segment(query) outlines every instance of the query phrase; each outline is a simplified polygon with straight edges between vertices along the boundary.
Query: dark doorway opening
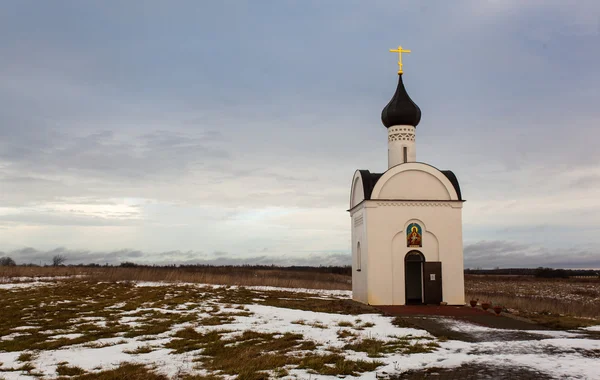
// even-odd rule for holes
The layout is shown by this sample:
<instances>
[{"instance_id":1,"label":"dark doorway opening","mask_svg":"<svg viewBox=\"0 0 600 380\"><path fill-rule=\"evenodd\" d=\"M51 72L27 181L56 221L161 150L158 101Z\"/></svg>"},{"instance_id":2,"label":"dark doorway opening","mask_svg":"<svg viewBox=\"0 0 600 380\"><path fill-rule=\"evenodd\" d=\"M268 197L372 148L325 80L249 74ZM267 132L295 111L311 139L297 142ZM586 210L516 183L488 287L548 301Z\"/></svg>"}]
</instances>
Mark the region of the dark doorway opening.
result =
<instances>
[{"instance_id":1,"label":"dark doorway opening","mask_svg":"<svg viewBox=\"0 0 600 380\"><path fill-rule=\"evenodd\" d=\"M406 304L423 304L423 266L425 259L422 253L418 251L409 251L405 257L405 288Z\"/></svg>"}]
</instances>

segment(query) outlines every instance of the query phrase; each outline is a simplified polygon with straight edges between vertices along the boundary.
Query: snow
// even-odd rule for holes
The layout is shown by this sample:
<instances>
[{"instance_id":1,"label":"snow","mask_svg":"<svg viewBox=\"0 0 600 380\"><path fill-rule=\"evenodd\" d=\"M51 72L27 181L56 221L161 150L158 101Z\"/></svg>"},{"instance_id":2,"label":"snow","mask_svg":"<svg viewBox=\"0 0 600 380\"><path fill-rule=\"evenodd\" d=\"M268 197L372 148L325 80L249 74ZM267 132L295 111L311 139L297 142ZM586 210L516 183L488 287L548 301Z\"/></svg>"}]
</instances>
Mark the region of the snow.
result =
<instances>
[{"instance_id":1,"label":"snow","mask_svg":"<svg viewBox=\"0 0 600 380\"><path fill-rule=\"evenodd\" d=\"M75 339L83 336L83 334L77 333L74 333L70 334L62 334L49 337L49 339L55 340L62 339Z\"/></svg>"},{"instance_id":2,"label":"snow","mask_svg":"<svg viewBox=\"0 0 600 380\"><path fill-rule=\"evenodd\" d=\"M34 276L26 277L28 276L14 277L0 277L0 283L8 283L22 282L53 281L57 281L67 279L79 278L83 278L88 275L72 275L70 276Z\"/></svg>"},{"instance_id":3,"label":"snow","mask_svg":"<svg viewBox=\"0 0 600 380\"><path fill-rule=\"evenodd\" d=\"M221 285L209 284L193 283L177 282L173 283L163 282L146 282L142 281L136 283L136 287L177 286L190 286L202 288L208 287L213 289L222 288L236 289L243 288L263 292L274 291L311 294L318 295L324 295L339 298L351 298L353 292L349 290L330 290L320 289L298 288L289 288L266 286L253 286Z\"/></svg>"},{"instance_id":4,"label":"snow","mask_svg":"<svg viewBox=\"0 0 600 380\"><path fill-rule=\"evenodd\" d=\"M281 288L269 286L243 286L243 288L259 291L280 291L298 293L304 293L320 295L326 295L337 298L348 298L348 299L352 297L352 290L330 290L320 289L298 288ZM239 288L238 286L234 286L231 288Z\"/></svg>"},{"instance_id":5,"label":"snow","mask_svg":"<svg viewBox=\"0 0 600 380\"><path fill-rule=\"evenodd\" d=\"M31 288L29 287L46 286L51 285L54 283L44 282L28 282L24 283L10 283L0 284L0 289L7 290L14 289Z\"/></svg>"},{"instance_id":6,"label":"snow","mask_svg":"<svg viewBox=\"0 0 600 380\"><path fill-rule=\"evenodd\" d=\"M27 330L36 329L39 327L35 326L30 326L24 325L26 326L20 326L13 329L13 330L18 331Z\"/></svg>"},{"instance_id":7,"label":"snow","mask_svg":"<svg viewBox=\"0 0 600 380\"><path fill-rule=\"evenodd\" d=\"M127 304L124 302L120 302L122 303L117 303L113 305L107 307L104 309L119 309L125 307Z\"/></svg>"},{"instance_id":8,"label":"snow","mask_svg":"<svg viewBox=\"0 0 600 380\"><path fill-rule=\"evenodd\" d=\"M61 329L59 330L49 330L41 331L38 333L45 335L62 334L68 333L69 331L70 330Z\"/></svg>"},{"instance_id":9,"label":"snow","mask_svg":"<svg viewBox=\"0 0 600 380\"><path fill-rule=\"evenodd\" d=\"M11 334L5 335L0 337L0 340L6 341L10 340L14 340L14 338L21 336L32 335L28 333L13 333Z\"/></svg>"},{"instance_id":10,"label":"snow","mask_svg":"<svg viewBox=\"0 0 600 380\"><path fill-rule=\"evenodd\" d=\"M389 342L394 337L404 337L412 335L414 337L432 337L429 333L423 330L408 328L399 328L392 325L390 318L375 314L347 315L333 314L299 310L260 305L247 305L246 308L254 315L247 317L237 317L236 322L227 325L227 329L240 331L249 330L264 333L300 333L307 339L319 344L340 348L348 343L338 338L337 333L340 329L346 329L338 326L338 322L349 322L355 325L360 324L356 321L370 322L375 325L355 332L365 338L371 338ZM325 326L325 329L311 326L314 322ZM301 319L305 324L292 323Z\"/></svg>"},{"instance_id":11,"label":"snow","mask_svg":"<svg viewBox=\"0 0 600 380\"><path fill-rule=\"evenodd\" d=\"M151 287L170 286L184 285L187 283L179 283L159 282L153 282L142 281L135 283L136 288L137 287ZM198 285L200 284L190 283L187 285ZM200 285L203 286L205 285Z\"/></svg>"},{"instance_id":12,"label":"snow","mask_svg":"<svg viewBox=\"0 0 600 380\"><path fill-rule=\"evenodd\" d=\"M235 337L246 331L277 334L291 333L302 334L304 340L312 341L318 345L315 353L325 353L332 349L342 349L348 342L337 335L340 330L348 330L364 339L368 338L387 341L399 338L410 339L413 343L435 341L434 337L425 330L397 327L391 324L392 318L377 314L348 315L290 309L264 305L264 291L278 291L295 292L298 298L349 299L352 292L335 290L293 289L266 287L245 287L257 293L253 304L243 305L230 304L216 295L202 304L189 303L160 307L141 307L135 310L122 311L125 302L106 307L119 316L119 323L133 327L145 322L144 313L155 311L165 314L195 314L198 319L215 314L210 312L212 305L219 306L219 313L240 313L239 307L252 314L246 316L234 316L232 322L225 325L201 326L189 322L174 326L170 331L158 335L130 338L119 337L102 339L89 343L68 346L53 350L38 351L31 364L46 377L55 377L58 363L65 362L88 371L106 370L118 367L123 362L150 364L157 367L161 373L173 378L187 372L199 373L198 362L192 362L197 352L178 354L164 347L178 330L192 326L199 332L227 329L226 337ZM521 366L542 372L548 376L587 379L600 379L600 374L596 369L598 359L588 353L600 351L600 340L588 339L584 331L600 331L600 326L593 326L578 331L504 330L485 327L449 318L441 318L438 320L452 330L478 337L520 335L519 340L508 338L494 341L466 342L454 340L439 342L440 348L431 353L413 354L392 354L376 359L385 363L375 371L348 378L372 379L384 372L389 374L434 367L450 368L471 363L489 366ZM0 370L23 365L16 360L21 352L0 352ZM140 287L189 285L201 288L220 288L220 285L148 282L136 283ZM52 335L48 339L74 339L83 335L61 330L47 331L41 333ZM1 341L14 339L37 327L25 324L14 329L14 333L0 337ZM335 376L310 375L307 371L294 369L289 372L301 378L335 379ZM373 360L364 353L347 350L342 354L348 359ZM27 374L18 371L0 372L5 379L27 379ZM73 321L83 323L103 323L105 318L85 315ZM154 350L144 354L127 353L149 344ZM340 327L342 322L353 326ZM365 328L365 323L373 325Z\"/></svg>"}]
</instances>

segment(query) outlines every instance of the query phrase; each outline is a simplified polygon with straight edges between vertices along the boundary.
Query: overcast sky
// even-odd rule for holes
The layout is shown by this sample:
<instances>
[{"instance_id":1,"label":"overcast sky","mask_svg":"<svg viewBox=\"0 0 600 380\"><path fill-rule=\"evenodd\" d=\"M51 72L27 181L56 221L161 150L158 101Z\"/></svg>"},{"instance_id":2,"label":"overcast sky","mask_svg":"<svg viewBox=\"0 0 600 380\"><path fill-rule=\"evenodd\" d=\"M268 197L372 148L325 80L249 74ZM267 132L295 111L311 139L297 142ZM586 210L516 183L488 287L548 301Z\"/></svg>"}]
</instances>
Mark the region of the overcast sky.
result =
<instances>
[{"instance_id":1,"label":"overcast sky","mask_svg":"<svg viewBox=\"0 0 600 380\"><path fill-rule=\"evenodd\" d=\"M387 50L400 45L413 51L404 58L405 86L424 114L417 130L417 160L456 172L466 201L463 212L466 267L600 267L600 2L596 1L361 1L63 1L9 0L0 2L0 255L10 255L18 262L47 262L53 254L64 253L71 262L203 263L350 264L350 220L347 212L351 179L355 169L387 170L387 133L380 120L381 111L396 88L396 56Z\"/></svg>"}]
</instances>

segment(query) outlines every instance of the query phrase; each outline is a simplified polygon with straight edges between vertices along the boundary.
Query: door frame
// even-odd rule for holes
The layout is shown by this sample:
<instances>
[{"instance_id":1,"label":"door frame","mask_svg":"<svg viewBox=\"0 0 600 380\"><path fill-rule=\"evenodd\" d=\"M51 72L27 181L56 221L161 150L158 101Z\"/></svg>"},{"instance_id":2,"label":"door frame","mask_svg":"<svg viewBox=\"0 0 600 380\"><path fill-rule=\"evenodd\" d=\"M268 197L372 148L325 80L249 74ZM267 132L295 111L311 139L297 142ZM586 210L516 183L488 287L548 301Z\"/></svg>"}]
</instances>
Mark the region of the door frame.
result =
<instances>
[{"instance_id":1,"label":"door frame","mask_svg":"<svg viewBox=\"0 0 600 380\"><path fill-rule=\"evenodd\" d=\"M405 299L405 304L409 303L408 302L408 288L407 277L408 279L407 272L407 262L420 262L420 280L421 300L420 304L424 303L424 268L425 258L422 252L417 250L412 250L405 254L404 261L404 277Z\"/></svg>"}]
</instances>

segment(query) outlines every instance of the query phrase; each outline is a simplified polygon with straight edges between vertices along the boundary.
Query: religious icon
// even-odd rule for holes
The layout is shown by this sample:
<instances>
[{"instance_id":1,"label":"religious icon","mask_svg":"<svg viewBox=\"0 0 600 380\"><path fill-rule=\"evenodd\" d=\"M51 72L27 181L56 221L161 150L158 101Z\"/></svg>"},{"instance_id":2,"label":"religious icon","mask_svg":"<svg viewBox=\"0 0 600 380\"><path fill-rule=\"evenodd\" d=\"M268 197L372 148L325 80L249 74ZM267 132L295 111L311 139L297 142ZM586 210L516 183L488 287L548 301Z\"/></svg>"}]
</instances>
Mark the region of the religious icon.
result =
<instances>
[{"instance_id":1,"label":"religious icon","mask_svg":"<svg viewBox=\"0 0 600 380\"><path fill-rule=\"evenodd\" d=\"M422 230L420 226L419 225L415 223L411 223L407 228L407 247L422 247Z\"/></svg>"}]
</instances>

